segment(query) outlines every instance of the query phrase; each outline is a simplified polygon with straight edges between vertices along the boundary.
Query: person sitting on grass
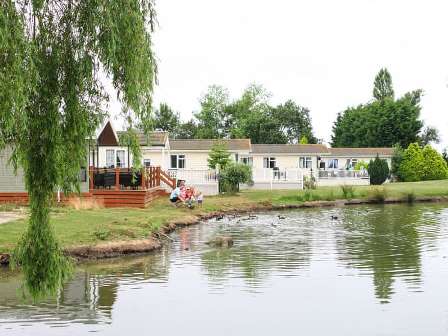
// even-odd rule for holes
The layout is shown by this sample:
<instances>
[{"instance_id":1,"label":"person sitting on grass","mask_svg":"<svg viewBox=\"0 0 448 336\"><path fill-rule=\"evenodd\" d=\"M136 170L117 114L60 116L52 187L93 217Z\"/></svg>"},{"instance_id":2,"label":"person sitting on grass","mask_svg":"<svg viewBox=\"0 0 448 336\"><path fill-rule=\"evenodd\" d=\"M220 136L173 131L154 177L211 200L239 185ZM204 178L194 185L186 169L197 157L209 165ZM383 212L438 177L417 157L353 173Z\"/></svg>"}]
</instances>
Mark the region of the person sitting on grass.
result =
<instances>
[{"instance_id":1,"label":"person sitting on grass","mask_svg":"<svg viewBox=\"0 0 448 336\"><path fill-rule=\"evenodd\" d=\"M184 194L183 189L185 189L185 185L182 180L181 182L175 189L174 188L170 195L170 201L176 206L180 203L184 202L185 201L185 197L182 195Z\"/></svg>"},{"instance_id":2,"label":"person sitting on grass","mask_svg":"<svg viewBox=\"0 0 448 336\"><path fill-rule=\"evenodd\" d=\"M185 196L185 200L187 207L191 209L194 208L195 197L194 196L194 188L190 187L187 187L186 190Z\"/></svg>"}]
</instances>

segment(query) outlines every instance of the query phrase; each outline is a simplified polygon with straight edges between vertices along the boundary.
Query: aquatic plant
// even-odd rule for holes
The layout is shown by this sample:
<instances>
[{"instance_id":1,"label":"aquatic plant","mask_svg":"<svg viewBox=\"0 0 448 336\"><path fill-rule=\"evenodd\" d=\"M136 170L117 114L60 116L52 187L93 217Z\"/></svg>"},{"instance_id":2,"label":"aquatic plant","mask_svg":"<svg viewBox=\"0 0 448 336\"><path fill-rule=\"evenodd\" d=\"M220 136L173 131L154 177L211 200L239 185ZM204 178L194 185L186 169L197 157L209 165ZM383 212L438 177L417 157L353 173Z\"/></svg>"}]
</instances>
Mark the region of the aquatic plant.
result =
<instances>
[{"instance_id":1,"label":"aquatic plant","mask_svg":"<svg viewBox=\"0 0 448 336\"><path fill-rule=\"evenodd\" d=\"M343 195L344 198L349 200L354 198L355 194L354 187L350 185L342 185L340 186L342 191Z\"/></svg>"}]
</instances>

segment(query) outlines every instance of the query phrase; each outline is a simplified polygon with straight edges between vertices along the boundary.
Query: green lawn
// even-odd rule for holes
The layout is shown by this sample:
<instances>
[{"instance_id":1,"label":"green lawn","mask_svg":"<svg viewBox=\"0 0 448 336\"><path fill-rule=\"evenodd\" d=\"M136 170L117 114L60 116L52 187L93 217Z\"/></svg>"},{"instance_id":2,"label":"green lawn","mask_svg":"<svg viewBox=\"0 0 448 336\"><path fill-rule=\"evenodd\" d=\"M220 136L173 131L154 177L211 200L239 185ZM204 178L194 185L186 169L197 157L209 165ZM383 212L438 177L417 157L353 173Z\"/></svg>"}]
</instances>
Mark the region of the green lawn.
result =
<instances>
[{"instance_id":1,"label":"green lawn","mask_svg":"<svg viewBox=\"0 0 448 336\"><path fill-rule=\"evenodd\" d=\"M271 204L297 204L307 200L332 200L345 198L340 187L323 187L316 190L308 191L280 190L268 191L246 191L234 196L225 196L205 197L204 208L191 210L183 208L175 208L170 205L167 199L160 199L154 202L146 209L130 209L126 208L112 209L77 210L67 207L53 209L52 220L56 234L64 247L85 244L93 244L105 241L138 239L146 237L163 224L174 219L219 210L250 207L260 203ZM384 188L387 197L406 197L410 193L416 196L448 196L448 180L424 182L386 184ZM0 225L0 252L11 252L26 226L28 220L24 219ZM383 187L362 186L354 188L354 198L365 198L372 197L376 189L382 192ZM12 206L1 206L0 211L14 211Z\"/></svg>"}]
</instances>

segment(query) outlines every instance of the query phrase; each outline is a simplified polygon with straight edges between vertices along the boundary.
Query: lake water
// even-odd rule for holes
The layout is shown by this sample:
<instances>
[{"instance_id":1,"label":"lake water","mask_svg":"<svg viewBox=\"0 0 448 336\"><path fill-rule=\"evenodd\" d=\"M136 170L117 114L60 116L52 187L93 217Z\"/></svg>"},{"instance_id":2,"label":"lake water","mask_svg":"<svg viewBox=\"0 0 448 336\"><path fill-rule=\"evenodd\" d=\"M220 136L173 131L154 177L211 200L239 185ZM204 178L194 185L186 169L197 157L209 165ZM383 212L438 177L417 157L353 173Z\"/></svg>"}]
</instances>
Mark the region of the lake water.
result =
<instances>
[{"instance_id":1,"label":"lake water","mask_svg":"<svg viewBox=\"0 0 448 336\"><path fill-rule=\"evenodd\" d=\"M380 335L448 335L448 208L442 205L387 205L304 210L256 214L257 218L226 218L179 230L171 236L174 240L161 251L147 256L121 258L80 265L71 282L67 284L59 297L36 304L21 300L17 295L21 276L0 269L0 335L85 335L93 332L103 335ZM208 247L204 242L221 234L232 235L236 244L230 249Z\"/></svg>"}]
</instances>

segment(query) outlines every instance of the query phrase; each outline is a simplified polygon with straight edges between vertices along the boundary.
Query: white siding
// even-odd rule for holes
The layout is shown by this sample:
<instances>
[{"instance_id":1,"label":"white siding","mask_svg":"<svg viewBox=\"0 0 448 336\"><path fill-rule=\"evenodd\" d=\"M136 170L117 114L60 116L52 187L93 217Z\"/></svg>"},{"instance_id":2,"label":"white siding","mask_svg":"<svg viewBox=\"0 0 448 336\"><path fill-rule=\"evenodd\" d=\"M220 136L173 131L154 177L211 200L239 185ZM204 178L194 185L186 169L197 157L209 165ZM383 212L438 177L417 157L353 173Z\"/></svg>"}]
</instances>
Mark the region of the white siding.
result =
<instances>
[{"instance_id":1,"label":"white siding","mask_svg":"<svg viewBox=\"0 0 448 336\"><path fill-rule=\"evenodd\" d=\"M14 174L14 170L12 166L8 163L11 153L11 149L6 149L0 152L0 192L22 192L26 191L24 178L22 169L18 168L17 174Z\"/></svg>"}]
</instances>

